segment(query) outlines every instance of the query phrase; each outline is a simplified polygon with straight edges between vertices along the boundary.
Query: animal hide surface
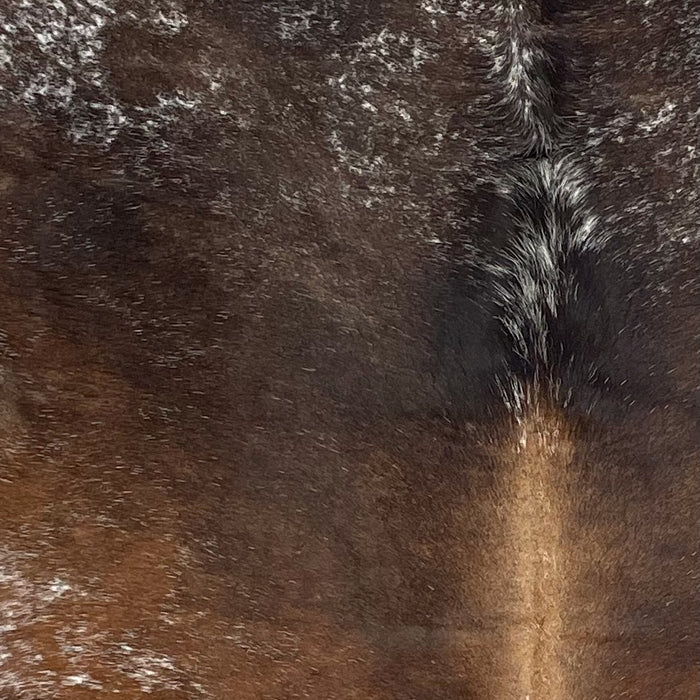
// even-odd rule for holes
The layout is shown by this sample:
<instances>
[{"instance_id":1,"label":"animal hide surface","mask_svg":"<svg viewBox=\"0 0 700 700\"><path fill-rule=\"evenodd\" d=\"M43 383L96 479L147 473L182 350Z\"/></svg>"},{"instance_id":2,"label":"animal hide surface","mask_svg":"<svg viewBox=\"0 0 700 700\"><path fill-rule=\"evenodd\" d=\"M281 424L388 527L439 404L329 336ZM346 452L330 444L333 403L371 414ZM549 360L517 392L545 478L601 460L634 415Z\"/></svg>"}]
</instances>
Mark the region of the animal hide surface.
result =
<instances>
[{"instance_id":1,"label":"animal hide surface","mask_svg":"<svg viewBox=\"0 0 700 700\"><path fill-rule=\"evenodd\" d=\"M524 700L691 699L700 697L698 315L700 3L689 0L0 0L0 700L159 698L170 700Z\"/></svg>"}]
</instances>

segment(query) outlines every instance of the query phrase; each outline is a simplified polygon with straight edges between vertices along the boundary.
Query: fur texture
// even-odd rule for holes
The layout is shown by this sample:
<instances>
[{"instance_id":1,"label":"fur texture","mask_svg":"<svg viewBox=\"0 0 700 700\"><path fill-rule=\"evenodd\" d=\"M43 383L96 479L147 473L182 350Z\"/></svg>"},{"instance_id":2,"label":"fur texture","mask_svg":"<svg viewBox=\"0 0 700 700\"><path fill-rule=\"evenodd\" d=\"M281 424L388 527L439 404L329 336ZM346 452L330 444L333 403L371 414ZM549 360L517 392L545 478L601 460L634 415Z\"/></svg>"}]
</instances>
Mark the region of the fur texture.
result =
<instances>
[{"instance_id":1,"label":"fur texture","mask_svg":"<svg viewBox=\"0 0 700 700\"><path fill-rule=\"evenodd\" d=\"M555 0L332 2L233 0L0 0L0 228L0 699L126 697L369 700L694 698L698 687L698 483L698 99L700 13L695 3L672 0Z\"/></svg>"}]
</instances>

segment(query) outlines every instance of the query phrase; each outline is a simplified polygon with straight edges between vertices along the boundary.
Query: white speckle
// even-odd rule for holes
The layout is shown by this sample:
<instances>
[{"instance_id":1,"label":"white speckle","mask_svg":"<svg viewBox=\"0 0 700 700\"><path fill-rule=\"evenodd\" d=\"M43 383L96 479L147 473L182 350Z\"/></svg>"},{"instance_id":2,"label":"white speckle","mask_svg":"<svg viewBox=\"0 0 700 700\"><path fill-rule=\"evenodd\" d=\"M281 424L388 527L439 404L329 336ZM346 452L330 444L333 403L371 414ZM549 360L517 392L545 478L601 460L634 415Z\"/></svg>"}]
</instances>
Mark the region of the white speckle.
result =
<instances>
[{"instance_id":1,"label":"white speckle","mask_svg":"<svg viewBox=\"0 0 700 700\"><path fill-rule=\"evenodd\" d=\"M282 5L282 6L272 8L278 15L278 21L277 34L282 40L292 42L309 39L309 33L312 27L312 20L319 16L319 9L315 5L308 9L301 8L295 5L291 7Z\"/></svg>"},{"instance_id":2,"label":"white speckle","mask_svg":"<svg viewBox=\"0 0 700 700\"><path fill-rule=\"evenodd\" d=\"M670 100L668 98L663 105L654 116L650 116L638 125L641 130L647 134L649 134L655 131L661 126L669 123L672 121L677 105Z\"/></svg>"},{"instance_id":3,"label":"white speckle","mask_svg":"<svg viewBox=\"0 0 700 700\"><path fill-rule=\"evenodd\" d=\"M181 93L176 93L168 95L162 94L158 94L156 98L160 109L166 111L177 109L193 110L199 103L197 99L188 98Z\"/></svg>"},{"instance_id":4,"label":"white speckle","mask_svg":"<svg viewBox=\"0 0 700 700\"><path fill-rule=\"evenodd\" d=\"M151 22L154 28L165 34L172 36L181 33L189 23L187 16L175 3L170 3L167 8L158 10L152 18Z\"/></svg>"},{"instance_id":5,"label":"white speckle","mask_svg":"<svg viewBox=\"0 0 700 700\"><path fill-rule=\"evenodd\" d=\"M17 103L43 114L52 111L64 114L68 136L76 143L91 143L107 147L127 128L140 130L151 140L151 148L159 146L156 132L180 118L184 112L199 109L205 96L185 95L176 89L171 95L160 94L155 108L128 104L116 97L102 63L105 30L114 22L130 22L157 34L176 35L188 25L187 17L174 0L147 3L147 11L138 14L134 11L116 14L116 0L54 0L45 3L21 2L0 15L0 63L9 67L12 72L6 86L0 93L1 101ZM76 89L78 84L90 85L92 97L88 99ZM210 93L221 88L220 76L212 76ZM23 60L14 67L15 56Z\"/></svg>"},{"instance_id":6,"label":"white speckle","mask_svg":"<svg viewBox=\"0 0 700 700\"><path fill-rule=\"evenodd\" d=\"M420 5L420 9L429 14L434 15L443 15L447 14L447 12L442 5L441 0L421 0Z\"/></svg>"},{"instance_id":7,"label":"white speckle","mask_svg":"<svg viewBox=\"0 0 700 700\"><path fill-rule=\"evenodd\" d=\"M378 174L386 165L385 158L374 149L376 135L393 128L399 135L415 119L407 102L397 97L394 81L417 72L427 63L437 57L437 46L433 47L423 39L404 32L395 32L386 27L367 35L351 46L346 54L335 53L332 57L338 60L338 73L325 79L340 104L357 110L356 115L363 120L361 144L358 144L358 125L347 119L335 117L337 110L328 110L328 143L343 164L354 174ZM380 200L375 196L363 199L366 207L372 206Z\"/></svg>"},{"instance_id":8,"label":"white speckle","mask_svg":"<svg viewBox=\"0 0 700 700\"><path fill-rule=\"evenodd\" d=\"M138 683L141 691L149 694L155 690L175 690L182 689L183 685L180 679L182 674L171 658L165 655L143 650L135 650L129 645L123 644L119 647L127 654L128 660L125 664L125 675L134 680Z\"/></svg>"},{"instance_id":9,"label":"white speckle","mask_svg":"<svg viewBox=\"0 0 700 700\"><path fill-rule=\"evenodd\" d=\"M59 597L68 591L72 590L72 588L69 584L64 581L60 579L56 578L50 583L49 588L51 592L55 597Z\"/></svg>"},{"instance_id":10,"label":"white speckle","mask_svg":"<svg viewBox=\"0 0 700 700\"><path fill-rule=\"evenodd\" d=\"M22 552L0 546L0 618L7 621L0 625L0 664L12 659L12 672L5 668L0 669L0 697L21 689L21 697L46 697L63 696L63 689L71 687L98 690L104 686L88 671L96 658L100 659L100 666L112 675L116 673L136 681L141 693L186 691L193 690L199 695L207 696L205 689L187 681L187 675L170 656L142 645L136 632L129 632L128 641L110 638L108 632L95 630L76 617L67 616L62 606L66 602L82 605L81 590L63 573L48 580L37 578L34 572L35 561L39 554ZM38 622L49 619L65 621L65 626L53 629L53 641L69 668L59 674L49 667L34 639L32 628ZM189 555L184 548L182 554L184 565ZM95 600L94 591L90 599Z\"/></svg>"},{"instance_id":11,"label":"white speckle","mask_svg":"<svg viewBox=\"0 0 700 700\"><path fill-rule=\"evenodd\" d=\"M75 686L84 686L93 689L102 689L102 684L94 679L87 673L80 673L67 676L62 680L61 684L68 687Z\"/></svg>"},{"instance_id":12,"label":"white speckle","mask_svg":"<svg viewBox=\"0 0 700 700\"><path fill-rule=\"evenodd\" d=\"M401 118L405 121L409 122L413 120L411 116L405 108L401 107L397 108L397 112Z\"/></svg>"}]
</instances>

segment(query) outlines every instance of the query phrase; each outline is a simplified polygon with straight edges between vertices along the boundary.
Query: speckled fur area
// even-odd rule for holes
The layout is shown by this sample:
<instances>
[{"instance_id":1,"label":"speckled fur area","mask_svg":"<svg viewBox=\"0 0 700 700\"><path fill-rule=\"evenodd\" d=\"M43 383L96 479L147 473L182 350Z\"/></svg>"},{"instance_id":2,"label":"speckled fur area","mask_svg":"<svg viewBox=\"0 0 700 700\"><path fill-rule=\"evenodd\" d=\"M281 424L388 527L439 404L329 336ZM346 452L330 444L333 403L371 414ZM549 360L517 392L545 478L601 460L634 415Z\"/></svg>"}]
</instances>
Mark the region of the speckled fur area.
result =
<instances>
[{"instance_id":1,"label":"speckled fur area","mask_svg":"<svg viewBox=\"0 0 700 700\"><path fill-rule=\"evenodd\" d=\"M398 700L559 700L696 698L700 680L698 330L700 6L691 0L409 0L354 2L348 0L0 0L0 523L0 700L100 698Z\"/></svg>"}]
</instances>

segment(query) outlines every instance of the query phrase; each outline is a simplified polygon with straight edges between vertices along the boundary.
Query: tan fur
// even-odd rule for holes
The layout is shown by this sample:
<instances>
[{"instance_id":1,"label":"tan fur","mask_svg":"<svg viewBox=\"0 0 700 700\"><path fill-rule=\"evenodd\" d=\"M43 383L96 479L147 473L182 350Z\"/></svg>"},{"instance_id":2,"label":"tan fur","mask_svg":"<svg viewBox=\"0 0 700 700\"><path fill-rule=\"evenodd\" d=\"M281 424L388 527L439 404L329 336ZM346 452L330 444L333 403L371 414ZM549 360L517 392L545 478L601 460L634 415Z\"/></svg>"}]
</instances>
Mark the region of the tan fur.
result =
<instances>
[{"instance_id":1,"label":"tan fur","mask_svg":"<svg viewBox=\"0 0 700 700\"><path fill-rule=\"evenodd\" d=\"M536 408L518 428L517 443L507 455L510 470L509 483L512 500L504 505L506 512L506 528L514 554L517 600L522 612L522 620L512 626L508 641L509 652L518 668L516 684L518 697L563 700L571 696L559 659L561 650L563 593L566 586L565 554L562 550L562 521L567 507L566 496L561 493L562 473L570 466L572 446L559 420L541 415Z\"/></svg>"}]
</instances>

